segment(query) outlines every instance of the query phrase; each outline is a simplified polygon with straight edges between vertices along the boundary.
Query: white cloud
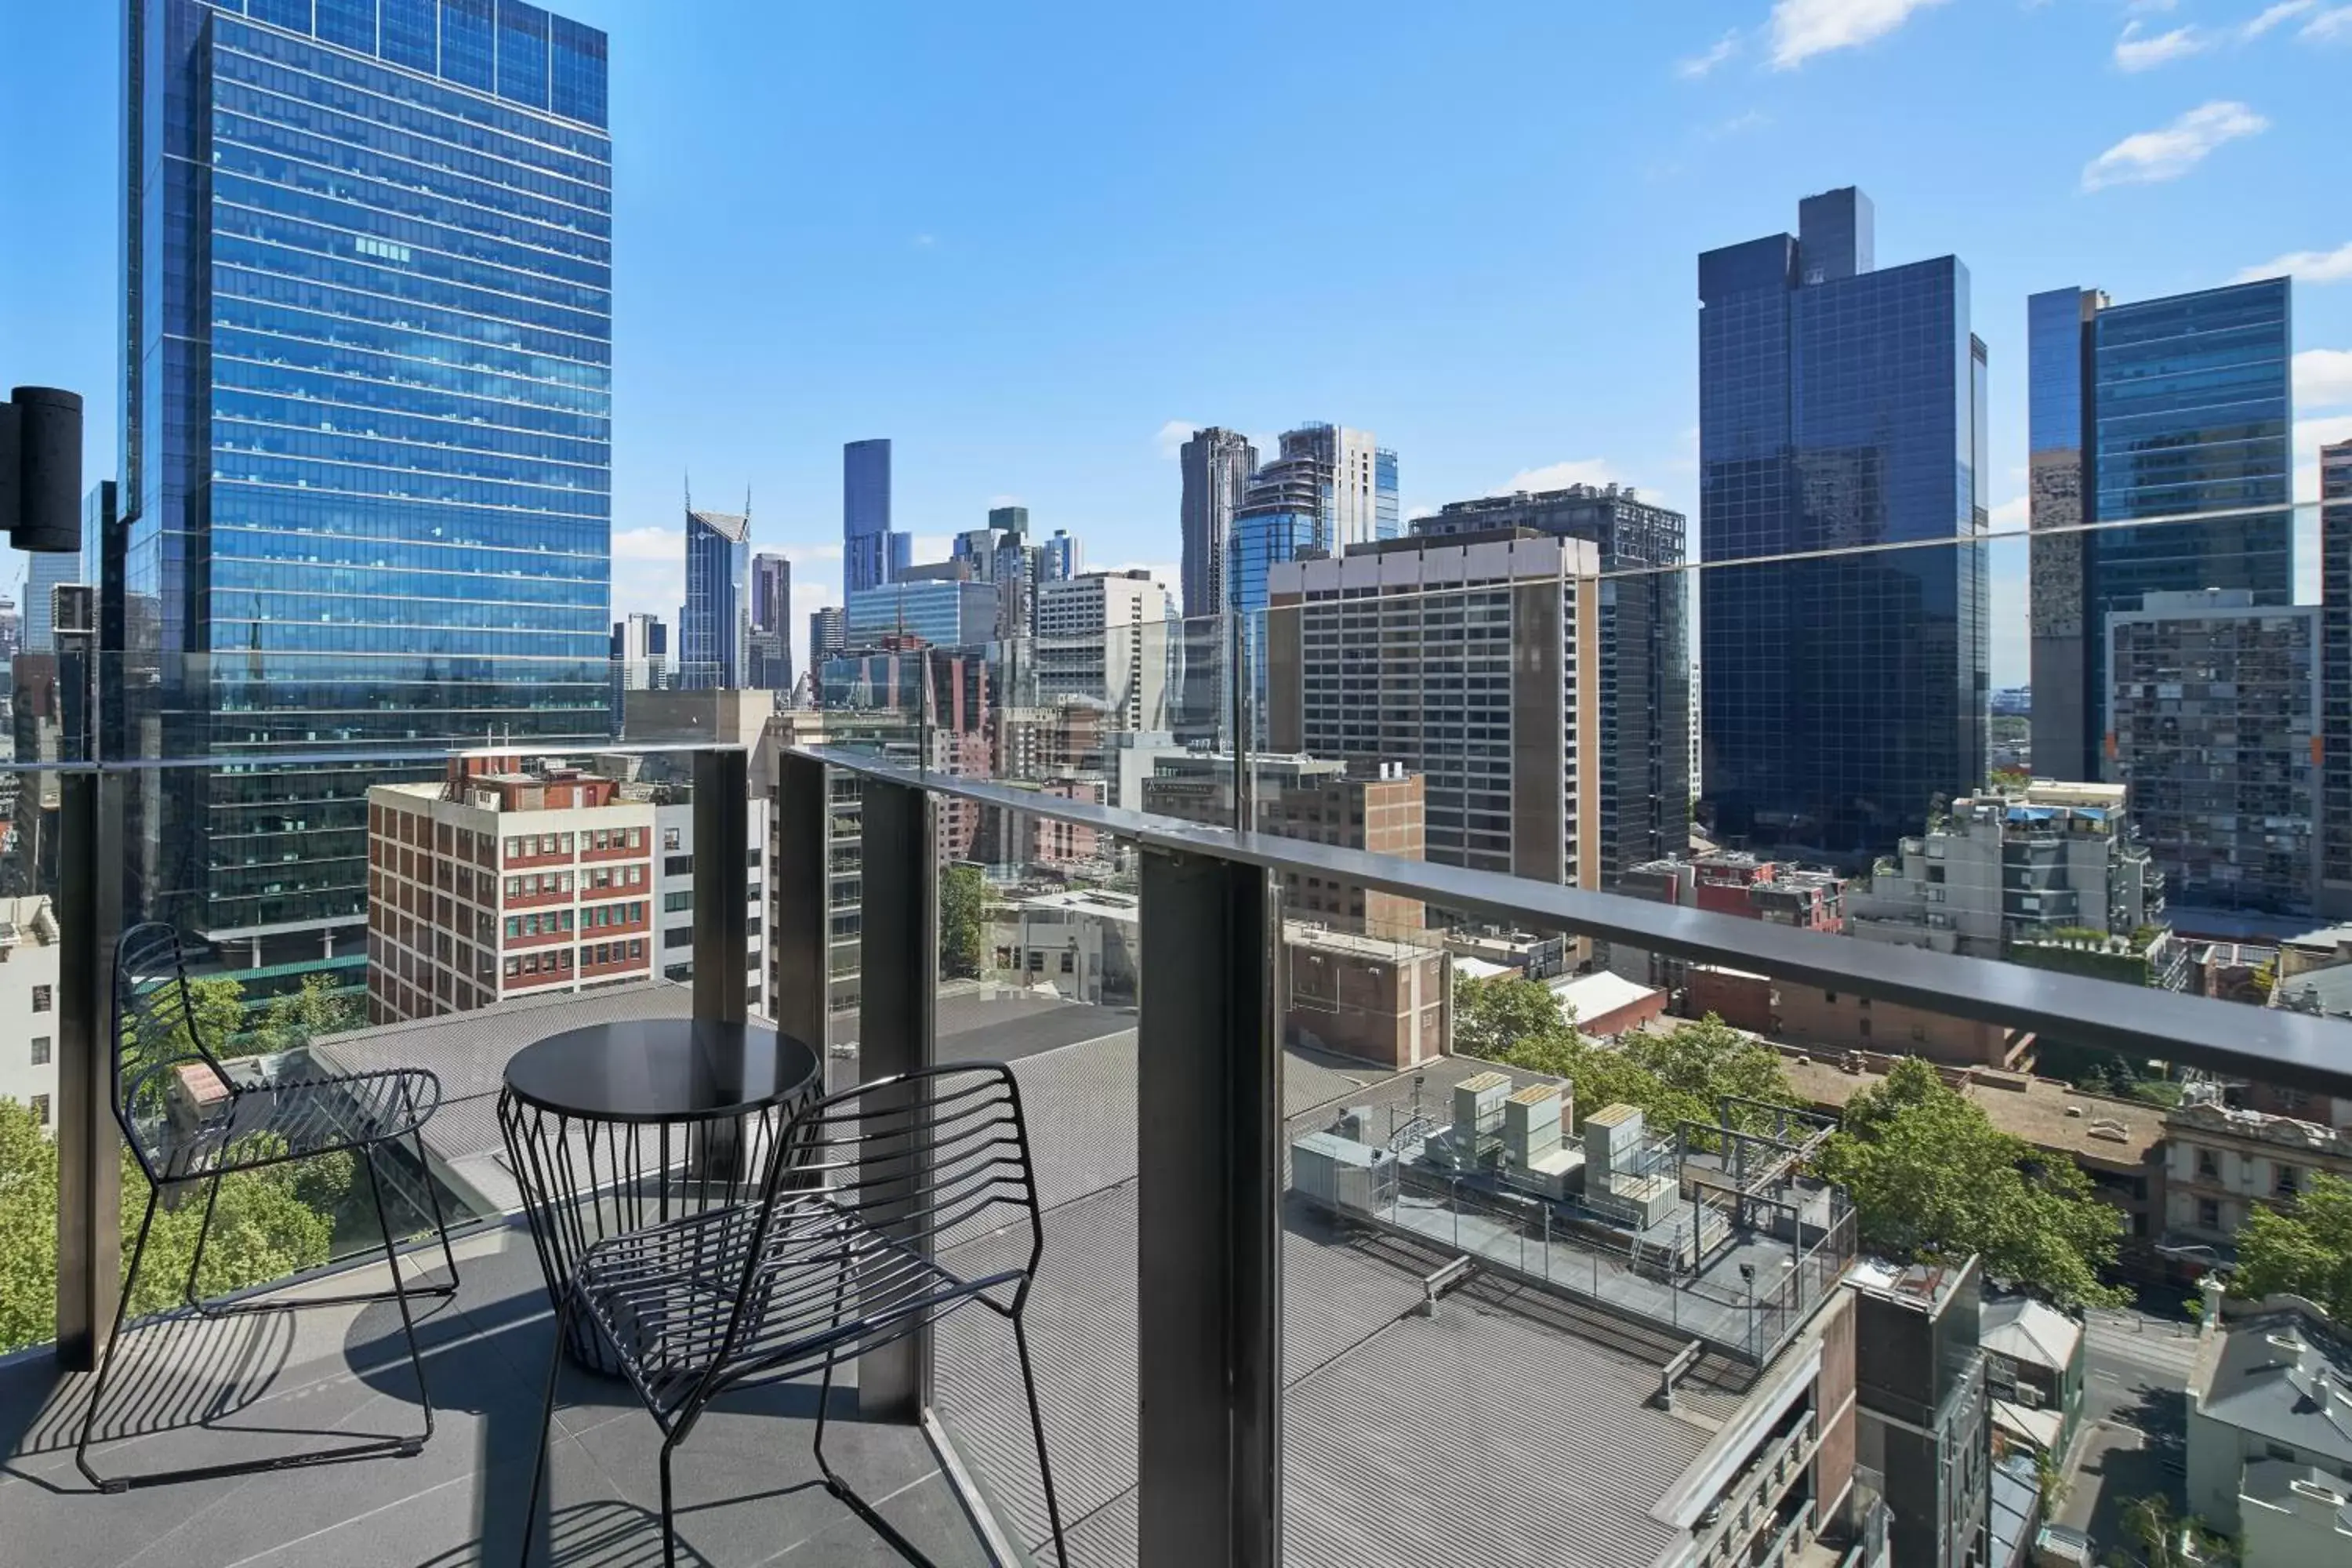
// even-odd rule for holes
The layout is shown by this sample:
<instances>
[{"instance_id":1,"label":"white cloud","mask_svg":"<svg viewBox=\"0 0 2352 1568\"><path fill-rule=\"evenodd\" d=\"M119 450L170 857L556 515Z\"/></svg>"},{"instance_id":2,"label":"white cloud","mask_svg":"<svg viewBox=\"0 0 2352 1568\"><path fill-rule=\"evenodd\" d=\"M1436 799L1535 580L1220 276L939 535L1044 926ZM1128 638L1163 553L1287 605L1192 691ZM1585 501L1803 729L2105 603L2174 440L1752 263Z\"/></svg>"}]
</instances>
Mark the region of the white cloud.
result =
<instances>
[{"instance_id":1,"label":"white cloud","mask_svg":"<svg viewBox=\"0 0 2352 1568\"><path fill-rule=\"evenodd\" d=\"M2294 397L2296 405L2307 409L2327 408L2352 404L2352 350L2312 349L2296 353L2292 361Z\"/></svg>"},{"instance_id":2,"label":"white cloud","mask_svg":"<svg viewBox=\"0 0 2352 1568\"><path fill-rule=\"evenodd\" d=\"M1771 118L1761 110L1751 110L1739 115L1700 128L1696 133L1701 140L1710 142L1728 139L1767 127L1771 123Z\"/></svg>"},{"instance_id":3,"label":"white cloud","mask_svg":"<svg viewBox=\"0 0 2352 1568\"><path fill-rule=\"evenodd\" d=\"M1160 457L1165 459L1173 460L1180 457L1181 447L1190 440L1194 431L1203 427L1190 420L1170 419L1161 426L1153 439Z\"/></svg>"},{"instance_id":4,"label":"white cloud","mask_svg":"<svg viewBox=\"0 0 2352 1568\"><path fill-rule=\"evenodd\" d=\"M1536 492L1563 489L1575 484L1601 485L1624 481L1605 458L1590 458L1559 462L1535 468L1521 471L1488 493L1500 495L1521 491Z\"/></svg>"},{"instance_id":5,"label":"white cloud","mask_svg":"<svg viewBox=\"0 0 2352 1568\"><path fill-rule=\"evenodd\" d=\"M911 244L918 248L929 248L935 247L937 240L934 235L928 233L920 233L912 237Z\"/></svg>"},{"instance_id":6,"label":"white cloud","mask_svg":"<svg viewBox=\"0 0 2352 1568\"><path fill-rule=\"evenodd\" d=\"M2285 275L2303 284L2321 284L2352 280L2352 242L2334 251L2300 251L2288 253L2262 265L2242 269L2231 281L2243 282Z\"/></svg>"},{"instance_id":7,"label":"white cloud","mask_svg":"<svg viewBox=\"0 0 2352 1568\"><path fill-rule=\"evenodd\" d=\"M1439 509L1424 503L1416 503L1406 507L1404 517L1409 521L1437 515Z\"/></svg>"},{"instance_id":8,"label":"white cloud","mask_svg":"<svg viewBox=\"0 0 2352 1568\"><path fill-rule=\"evenodd\" d=\"M944 561L949 559L953 547L953 535L915 534L911 541L912 562L917 564Z\"/></svg>"},{"instance_id":9,"label":"white cloud","mask_svg":"<svg viewBox=\"0 0 2352 1568\"><path fill-rule=\"evenodd\" d=\"M2113 48L2113 60L2119 70L2137 73L2201 52L2211 46L2211 37L2195 26L2180 26L2161 34L2142 36L2142 24L2136 19L2127 24Z\"/></svg>"},{"instance_id":10,"label":"white cloud","mask_svg":"<svg viewBox=\"0 0 2352 1568\"><path fill-rule=\"evenodd\" d=\"M684 540L683 531L649 527L614 531L612 536L612 555L614 560L647 561L670 560L677 562L682 572Z\"/></svg>"},{"instance_id":11,"label":"white cloud","mask_svg":"<svg viewBox=\"0 0 2352 1568\"><path fill-rule=\"evenodd\" d=\"M1938 4L1943 0L1778 0L1771 14L1772 63L1777 69L1792 68L1814 55L1869 43L1899 28L1914 12Z\"/></svg>"},{"instance_id":12,"label":"white cloud","mask_svg":"<svg viewBox=\"0 0 2352 1568\"><path fill-rule=\"evenodd\" d=\"M2231 141L2257 134L2267 129L2270 122L2241 102L2215 100L2183 114L2165 128L2129 135L2095 159L2083 170L2082 189L2094 191L2119 184L2158 183L2177 178L2189 172L2217 148Z\"/></svg>"},{"instance_id":13,"label":"white cloud","mask_svg":"<svg viewBox=\"0 0 2352 1568\"><path fill-rule=\"evenodd\" d=\"M2319 447L2352 440L2352 412L2319 418L2296 420L2291 442L2296 460L2294 500L2299 504L2316 503L2320 499L2318 456Z\"/></svg>"},{"instance_id":14,"label":"white cloud","mask_svg":"<svg viewBox=\"0 0 2352 1568\"><path fill-rule=\"evenodd\" d=\"M2319 42L2334 42L2352 40L2352 5L2336 6L2315 16L2299 30L2298 37Z\"/></svg>"},{"instance_id":15,"label":"white cloud","mask_svg":"<svg viewBox=\"0 0 2352 1568\"><path fill-rule=\"evenodd\" d=\"M2019 496L1993 507L1989 513L1990 527L1996 532L2010 532L2026 529L2031 519L2028 498Z\"/></svg>"},{"instance_id":16,"label":"white cloud","mask_svg":"<svg viewBox=\"0 0 2352 1568\"><path fill-rule=\"evenodd\" d=\"M824 563L837 563L843 558L844 545L836 540L829 542L786 542L771 548L772 552L782 553L790 559L797 570L804 566Z\"/></svg>"},{"instance_id":17,"label":"white cloud","mask_svg":"<svg viewBox=\"0 0 2352 1568\"><path fill-rule=\"evenodd\" d=\"M2284 22L2315 8L2319 0L2280 0L2239 27L2240 37L2249 40L2260 37Z\"/></svg>"},{"instance_id":18,"label":"white cloud","mask_svg":"<svg viewBox=\"0 0 2352 1568\"><path fill-rule=\"evenodd\" d=\"M1703 79L1735 55L1738 47L1738 35L1736 29L1725 33L1707 49L1701 54L1676 61L1675 68L1676 75L1685 79Z\"/></svg>"},{"instance_id":19,"label":"white cloud","mask_svg":"<svg viewBox=\"0 0 2352 1568\"><path fill-rule=\"evenodd\" d=\"M992 510L1002 508L1018 506L1024 504L1021 496L1011 494L1000 494L990 497L987 502L988 508Z\"/></svg>"}]
</instances>

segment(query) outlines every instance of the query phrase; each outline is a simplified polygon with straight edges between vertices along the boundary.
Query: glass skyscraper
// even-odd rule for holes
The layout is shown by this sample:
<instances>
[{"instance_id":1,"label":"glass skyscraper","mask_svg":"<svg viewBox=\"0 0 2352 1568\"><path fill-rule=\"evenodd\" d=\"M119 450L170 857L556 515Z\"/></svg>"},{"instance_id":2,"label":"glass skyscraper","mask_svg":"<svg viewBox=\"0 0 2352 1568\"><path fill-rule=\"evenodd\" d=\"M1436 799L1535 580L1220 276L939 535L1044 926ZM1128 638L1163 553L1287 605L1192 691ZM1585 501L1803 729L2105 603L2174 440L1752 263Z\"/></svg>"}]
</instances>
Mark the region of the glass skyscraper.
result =
<instances>
[{"instance_id":1,"label":"glass skyscraper","mask_svg":"<svg viewBox=\"0 0 2352 1568\"><path fill-rule=\"evenodd\" d=\"M680 686L694 689L741 689L748 677L751 606L748 581L750 552L748 516L688 510L685 532L686 597L680 622Z\"/></svg>"},{"instance_id":2,"label":"glass skyscraper","mask_svg":"<svg viewBox=\"0 0 2352 1568\"><path fill-rule=\"evenodd\" d=\"M608 737L611 165L604 34L512 0L126 0L122 596L129 732L166 755L221 758L211 770L160 770L135 801L134 901L224 942L250 942L250 962L316 964L365 918L367 886L366 787L402 773L353 755L457 742L565 746Z\"/></svg>"},{"instance_id":3,"label":"glass skyscraper","mask_svg":"<svg viewBox=\"0 0 2352 1568\"><path fill-rule=\"evenodd\" d=\"M2031 584L2033 767L2045 777L2100 779L2110 763L2106 617L2139 609L2147 594L2244 589L2259 606L2292 602L2291 283L2283 277L2116 307L2099 292L2073 287L2034 295L2029 301L2031 529ZM2231 511L2232 516L2075 533L2051 531L2206 511Z\"/></svg>"},{"instance_id":4,"label":"glass skyscraper","mask_svg":"<svg viewBox=\"0 0 2352 1568\"><path fill-rule=\"evenodd\" d=\"M1985 348L1971 333L1969 273L1955 257L1877 269L1871 203L1851 187L1804 199L1797 236L1780 234L1699 257L1700 325L1703 773L1718 831L1758 847L1787 846L1852 860L1890 850L1900 835L1918 830L1934 803L1980 784L1986 759L1989 641L1984 549Z\"/></svg>"},{"instance_id":5,"label":"glass skyscraper","mask_svg":"<svg viewBox=\"0 0 2352 1568\"><path fill-rule=\"evenodd\" d=\"M855 592L889 583L911 564L911 535L892 531L892 447L887 437L847 442L844 447L844 565L845 592Z\"/></svg>"}]
</instances>

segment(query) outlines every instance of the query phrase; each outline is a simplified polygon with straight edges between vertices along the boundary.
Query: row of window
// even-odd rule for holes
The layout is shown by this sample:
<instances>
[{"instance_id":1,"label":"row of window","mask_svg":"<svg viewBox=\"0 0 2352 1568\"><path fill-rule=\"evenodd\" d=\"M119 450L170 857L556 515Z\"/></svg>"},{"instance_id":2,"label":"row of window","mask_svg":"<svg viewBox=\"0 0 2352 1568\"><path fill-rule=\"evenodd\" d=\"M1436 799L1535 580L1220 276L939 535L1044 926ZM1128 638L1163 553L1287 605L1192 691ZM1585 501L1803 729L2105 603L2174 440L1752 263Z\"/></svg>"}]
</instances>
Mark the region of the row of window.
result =
<instances>
[{"instance_id":1,"label":"row of window","mask_svg":"<svg viewBox=\"0 0 2352 1568\"><path fill-rule=\"evenodd\" d=\"M569 948L506 957L503 971L508 979L572 972L574 967L574 950ZM646 940L638 938L622 942L584 945L578 949L578 966L590 967L645 959Z\"/></svg>"},{"instance_id":2,"label":"row of window","mask_svg":"<svg viewBox=\"0 0 2352 1568\"><path fill-rule=\"evenodd\" d=\"M508 859L560 854L567 856L575 853L575 842L580 849L593 851L645 848L646 829L640 827L601 829L579 833L566 832L507 837L504 850ZM665 838L674 837L677 829L669 829Z\"/></svg>"}]
</instances>

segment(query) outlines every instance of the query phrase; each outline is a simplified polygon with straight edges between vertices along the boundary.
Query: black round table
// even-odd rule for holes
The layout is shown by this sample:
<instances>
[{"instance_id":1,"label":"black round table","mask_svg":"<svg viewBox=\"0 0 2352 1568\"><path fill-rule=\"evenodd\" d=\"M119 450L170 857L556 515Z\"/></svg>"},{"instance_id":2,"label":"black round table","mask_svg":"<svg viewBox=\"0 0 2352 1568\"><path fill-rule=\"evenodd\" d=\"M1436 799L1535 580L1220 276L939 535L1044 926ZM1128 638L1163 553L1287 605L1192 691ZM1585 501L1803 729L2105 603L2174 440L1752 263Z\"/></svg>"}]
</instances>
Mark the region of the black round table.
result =
<instances>
[{"instance_id":1,"label":"black round table","mask_svg":"<svg viewBox=\"0 0 2352 1568\"><path fill-rule=\"evenodd\" d=\"M793 1115L823 1095L823 1058L810 1046L761 1025L672 1018L601 1024L550 1036L523 1047L507 1064L497 1114L552 1303L558 1303L581 1257L600 1239L751 1199ZM584 1368L616 1375L620 1369L592 1326L575 1319L570 1336L571 1357Z\"/></svg>"}]
</instances>

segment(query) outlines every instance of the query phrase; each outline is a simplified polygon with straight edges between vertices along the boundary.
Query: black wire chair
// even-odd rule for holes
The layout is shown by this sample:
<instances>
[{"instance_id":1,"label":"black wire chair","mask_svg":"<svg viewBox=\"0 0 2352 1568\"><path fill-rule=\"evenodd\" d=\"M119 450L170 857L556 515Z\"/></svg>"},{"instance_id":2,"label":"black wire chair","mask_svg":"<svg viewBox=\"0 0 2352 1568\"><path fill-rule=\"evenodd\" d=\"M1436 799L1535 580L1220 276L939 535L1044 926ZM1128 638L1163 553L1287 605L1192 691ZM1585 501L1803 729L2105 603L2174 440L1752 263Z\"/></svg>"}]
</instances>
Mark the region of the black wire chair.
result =
<instances>
[{"instance_id":1,"label":"black wire chair","mask_svg":"<svg viewBox=\"0 0 2352 1568\"><path fill-rule=\"evenodd\" d=\"M1044 1245L1024 1118L1013 1076L999 1063L946 1065L867 1082L817 1100L793 1116L763 1175L759 1198L605 1240L584 1253L561 1301L521 1558L528 1563L567 1329L583 1318L606 1342L664 1436L659 1458L664 1564L677 1563L671 1457L719 1394L823 1371L812 1447L825 1488L910 1563L930 1562L835 1473L824 1454L827 1412L835 1363L906 1337L974 1301L1011 1321L1057 1557L1067 1562L1023 1314ZM1028 1255L1017 1267L961 1276L938 1261L937 1252L961 1239L995 1235L1026 1219Z\"/></svg>"},{"instance_id":2,"label":"black wire chair","mask_svg":"<svg viewBox=\"0 0 2352 1568\"><path fill-rule=\"evenodd\" d=\"M111 1016L110 1096L113 1113L150 1191L76 1450L76 1465L100 1491L114 1493L139 1487L422 1451L434 1431L433 1413L410 1309L410 1296L449 1297L457 1290L457 1273L445 1217L425 1162L420 1130L440 1104L441 1085L429 1070L391 1069L349 1074L314 1073L267 1081L241 1082L222 1064L194 1005L179 934L172 925L151 922L124 932L117 950ZM397 1301L424 1410L424 1430L417 1437L385 1436L301 1454L123 1477L100 1476L88 1457L155 1215L164 1199L202 1183L206 1188L205 1210L183 1295L184 1310L208 1318L303 1307ZM199 1277L222 1181L227 1176L336 1153L351 1153L365 1174L394 1283L388 1290L322 1297L207 1302L198 1296ZM411 1140L449 1275L448 1283L410 1288L402 1273L377 1165L378 1150L403 1138Z\"/></svg>"}]
</instances>

